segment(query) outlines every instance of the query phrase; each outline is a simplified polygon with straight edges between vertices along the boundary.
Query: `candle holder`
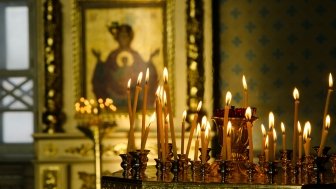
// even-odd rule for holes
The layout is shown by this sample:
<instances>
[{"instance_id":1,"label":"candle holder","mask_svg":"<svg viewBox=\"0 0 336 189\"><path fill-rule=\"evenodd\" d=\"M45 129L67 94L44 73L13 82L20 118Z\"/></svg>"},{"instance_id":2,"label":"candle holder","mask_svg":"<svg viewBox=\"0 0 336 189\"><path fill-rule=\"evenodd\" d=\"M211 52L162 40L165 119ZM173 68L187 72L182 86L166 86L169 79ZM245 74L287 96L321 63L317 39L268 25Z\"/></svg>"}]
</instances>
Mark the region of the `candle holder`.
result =
<instances>
[{"instance_id":1,"label":"candle holder","mask_svg":"<svg viewBox=\"0 0 336 189\"><path fill-rule=\"evenodd\" d=\"M219 171L221 177L221 181L222 183L226 183L226 176L228 172L227 161L223 160L218 160L219 166L220 164Z\"/></svg>"},{"instance_id":2,"label":"candle holder","mask_svg":"<svg viewBox=\"0 0 336 189\"><path fill-rule=\"evenodd\" d=\"M334 155L331 155L330 159L331 165L331 170L333 174L334 178L335 179L333 179L335 183L336 181L336 154L332 154Z\"/></svg>"},{"instance_id":3,"label":"candle holder","mask_svg":"<svg viewBox=\"0 0 336 189\"><path fill-rule=\"evenodd\" d=\"M122 172L123 177L127 178L129 175L130 170L131 166L131 159L132 159L130 155L128 154L122 154L118 155L120 156L122 160L120 166L121 164L121 166L123 170L123 174Z\"/></svg>"},{"instance_id":4,"label":"candle holder","mask_svg":"<svg viewBox=\"0 0 336 189\"><path fill-rule=\"evenodd\" d=\"M163 165L161 160L157 158L154 159L156 163L155 167L156 169L156 175L157 177L162 179L163 172L162 168L163 170Z\"/></svg>"},{"instance_id":5,"label":"candle holder","mask_svg":"<svg viewBox=\"0 0 336 189\"><path fill-rule=\"evenodd\" d=\"M179 172L183 174L186 174L188 171L188 166L189 160L186 155L187 154L178 154L179 168Z\"/></svg>"},{"instance_id":6,"label":"candle holder","mask_svg":"<svg viewBox=\"0 0 336 189\"><path fill-rule=\"evenodd\" d=\"M191 168L192 176L193 180L197 180L195 179L200 175L196 173L200 173L201 167L201 161L197 160L194 161L191 161Z\"/></svg>"},{"instance_id":7,"label":"candle holder","mask_svg":"<svg viewBox=\"0 0 336 189\"><path fill-rule=\"evenodd\" d=\"M206 154L205 163L209 161L210 160L210 156L211 148L207 148ZM202 160L202 148L199 148L200 154L199 159Z\"/></svg>"},{"instance_id":8,"label":"candle holder","mask_svg":"<svg viewBox=\"0 0 336 189\"><path fill-rule=\"evenodd\" d=\"M326 170L325 165L329 160L330 156L328 154L329 150L332 149L328 146L323 147L322 156L320 157L316 155L314 159L314 167L313 167L315 175L317 185L324 181L324 174ZM319 146L314 146L313 148L316 154L318 154L319 148Z\"/></svg>"},{"instance_id":9,"label":"candle holder","mask_svg":"<svg viewBox=\"0 0 336 189\"><path fill-rule=\"evenodd\" d=\"M310 181L315 179L311 179L314 175L313 176L314 170L313 171L314 164L314 157L311 155L307 156L304 157L303 168L303 173L304 183L308 183L306 184L313 183Z\"/></svg>"},{"instance_id":10,"label":"candle holder","mask_svg":"<svg viewBox=\"0 0 336 189\"><path fill-rule=\"evenodd\" d=\"M131 151L133 152L128 152L130 153L132 157L131 166L131 170L132 178L136 180L140 180L141 178L141 170L140 172L141 166L141 160L139 159L141 159L140 155L141 157L141 152L139 151Z\"/></svg>"},{"instance_id":11,"label":"candle holder","mask_svg":"<svg viewBox=\"0 0 336 189\"><path fill-rule=\"evenodd\" d=\"M285 151L281 150L280 149L281 159L282 170L285 175L287 175L289 167L290 162L291 152L290 152L286 150Z\"/></svg>"},{"instance_id":12,"label":"candle holder","mask_svg":"<svg viewBox=\"0 0 336 189\"><path fill-rule=\"evenodd\" d=\"M247 120L245 117L245 112L246 108L236 108L232 105L229 111L229 120L230 120L232 124L231 137L232 155L232 159L235 160L245 160L249 157L246 154L246 150L248 146L248 141ZM219 109L215 110L214 115L212 118L216 126L216 128L218 135L218 139L221 147L223 143L223 123L224 119L223 117L225 109ZM252 108L252 117L250 121L251 121L252 124L256 119L257 121L256 112L256 108Z\"/></svg>"},{"instance_id":13,"label":"candle holder","mask_svg":"<svg viewBox=\"0 0 336 189\"><path fill-rule=\"evenodd\" d=\"M275 180L275 177L278 171L277 167L278 163L277 161L269 161L271 162L266 162L266 167L267 179L269 184L273 184Z\"/></svg>"},{"instance_id":14,"label":"candle holder","mask_svg":"<svg viewBox=\"0 0 336 189\"><path fill-rule=\"evenodd\" d=\"M146 150L140 151L142 150L138 150L136 151L140 152L140 167L141 165L140 170L141 174L145 175L144 174L147 167L148 159L148 155L150 151L151 150Z\"/></svg>"},{"instance_id":15,"label":"candle holder","mask_svg":"<svg viewBox=\"0 0 336 189\"><path fill-rule=\"evenodd\" d=\"M246 164L246 168L247 174L248 182L252 182L253 180L253 176L255 172L255 164L252 162L248 161Z\"/></svg>"},{"instance_id":16,"label":"candle holder","mask_svg":"<svg viewBox=\"0 0 336 189\"><path fill-rule=\"evenodd\" d=\"M171 167L171 171L173 174L173 181L177 182L178 181L179 167L179 161L177 160L172 160L171 162L172 166Z\"/></svg>"},{"instance_id":17,"label":"candle holder","mask_svg":"<svg viewBox=\"0 0 336 189\"><path fill-rule=\"evenodd\" d=\"M173 149L173 144L172 143L168 143L168 147L167 158L168 161L171 161L174 156Z\"/></svg>"}]
</instances>

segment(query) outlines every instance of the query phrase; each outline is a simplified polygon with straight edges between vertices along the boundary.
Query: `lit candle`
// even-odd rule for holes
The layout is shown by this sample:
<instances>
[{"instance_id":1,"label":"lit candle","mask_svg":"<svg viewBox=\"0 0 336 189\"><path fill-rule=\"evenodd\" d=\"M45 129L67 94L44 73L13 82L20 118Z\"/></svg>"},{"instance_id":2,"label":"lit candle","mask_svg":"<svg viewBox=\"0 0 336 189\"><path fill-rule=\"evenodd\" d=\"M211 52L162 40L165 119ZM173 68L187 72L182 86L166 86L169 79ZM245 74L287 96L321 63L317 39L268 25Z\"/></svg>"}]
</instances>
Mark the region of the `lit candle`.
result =
<instances>
[{"instance_id":1,"label":"lit candle","mask_svg":"<svg viewBox=\"0 0 336 189\"><path fill-rule=\"evenodd\" d=\"M232 159L231 144L231 138L232 126L231 121L229 121L227 127L227 159L230 160Z\"/></svg>"},{"instance_id":2,"label":"lit candle","mask_svg":"<svg viewBox=\"0 0 336 189\"><path fill-rule=\"evenodd\" d=\"M129 119L130 127L130 129L128 135L128 140L127 151L128 153L131 149L132 151L132 141L133 141L132 137L134 137L134 133L132 118L133 120L132 115L132 108L130 92L131 83L131 79L128 80L127 89L128 106Z\"/></svg>"},{"instance_id":3,"label":"lit candle","mask_svg":"<svg viewBox=\"0 0 336 189\"><path fill-rule=\"evenodd\" d=\"M205 162L206 153L205 144L206 146L205 137L205 128L206 120L206 116L204 116L202 117L201 130L201 158L202 156L201 160L203 165Z\"/></svg>"},{"instance_id":4,"label":"lit candle","mask_svg":"<svg viewBox=\"0 0 336 189\"><path fill-rule=\"evenodd\" d=\"M324 110L323 119L323 123L322 130L323 128L324 126L325 128L326 122L325 124L326 118L327 112L328 112L330 97L333 90L333 78L331 72L329 75L329 86L327 94L325 106Z\"/></svg>"},{"instance_id":5,"label":"lit candle","mask_svg":"<svg viewBox=\"0 0 336 189\"><path fill-rule=\"evenodd\" d=\"M274 159L273 154L274 156L274 139L273 135L274 123L274 116L273 112L270 112L269 115L269 130L268 134L269 140L269 161L273 161Z\"/></svg>"},{"instance_id":6,"label":"lit candle","mask_svg":"<svg viewBox=\"0 0 336 189\"><path fill-rule=\"evenodd\" d=\"M297 142L298 138L297 131L298 115L299 97L299 92L297 88L294 88L293 94L294 100L294 125L293 130L294 128L293 135L293 159L292 157L293 163L296 163L297 155Z\"/></svg>"},{"instance_id":7,"label":"lit candle","mask_svg":"<svg viewBox=\"0 0 336 189\"><path fill-rule=\"evenodd\" d=\"M274 142L273 157L274 161L276 158L276 152L277 140L277 136L275 128L273 128L273 136Z\"/></svg>"},{"instance_id":8,"label":"lit candle","mask_svg":"<svg viewBox=\"0 0 336 189\"><path fill-rule=\"evenodd\" d=\"M172 112L170 96L170 90L168 82L168 71L166 67L165 67L163 72L164 82L164 88L166 92L167 96L167 100L168 110L169 115L173 115ZM175 135L174 126L173 116L170 116L169 119L169 123L171 134L173 148L174 160L177 160L177 154L176 139Z\"/></svg>"},{"instance_id":9,"label":"lit candle","mask_svg":"<svg viewBox=\"0 0 336 189\"><path fill-rule=\"evenodd\" d=\"M155 103L156 103L157 126L157 137L158 155L158 159L162 160L162 162L165 158L164 143L163 131L162 120L162 106L160 98L160 92L161 88L159 85L156 91L156 99Z\"/></svg>"},{"instance_id":10,"label":"lit candle","mask_svg":"<svg viewBox=\"0 0 336 189\"><path fill-rule=\"evenodd\" d=\"M181 142L181 154L184 154L184 147L185 133L185 122L187 114L186 109L183 113L182 120L182 127Z\"/></svg>"},{"instance_id":11,"label":"lit candle","mask_svg":"<svg viewBox=\"0 0 336 189\"><path fill-rule=\"evenodd\" d=\"M322 154L325 144L328 132L328 130L330 127L330 117L328 114L326 117L325 124L322 135L322 137L320 145L318 152L318 156L321 157L322 155Z\"/></svg>"},{"instance_id":12,"label":"lit candle","mask_svg":"<svg viewBox=\"0 0 336 189\"><path fill-rule=\"evenodd\" d=\"M221 135L223 136L222 141L222 149L221 156L222 154L222 159L225 160L228 158L226 157L227 151L227 128L229 117L230 104L232 96L231 92L229 90L226 94L226 103L224 111L224 118L222 130L223 134Z\"/></svg>"},{"instance_id":13,"label":"lit candle","mask_svg":"<svg viewBox=\"0 0 336 189\"><path fill-rule=\"evenodd\" d=\"M248 105L248 92L246 80L244 74L242 80L244 91L244 99L243 100L245 109Z\"/></svg>"},{"instance_id":14,"label":"lit candle","mask_svg":"<svg viewBox=\"0 0 336 189\"><path fill-rule=\"evenodd\" d=\"M286 150L286 139L285 126L283 122L281 122L281 126L282 136L282 142L283 152L287 151Z\"/></svg>"},{"instance_id":15,"label":"lit candle","mask_svg":"<svg viewBox=\"0 0 336 189\"><path fill-rule=\"evenodd\" d=\"M265 145L265 159L267 163L269 160L269 148L268 150L269 142L269 136L266 136Z\"/></svg>"},{"instance_id":16,"label":"lit candle","mask_svg":"<svg viewBox=\"0 0 336 189\"><path fill-rule=\"evenodd\" d=\"M153 122L156 116L155 112L154 112L151 117L150 121L147 126L145 130L143 141L144 140L142 143L141 150L142 153L144 151L148 137L149 132L151 123Z\"/></svg>"},{"instance_id":17,"label":"lit candle","mask_svg":"<svg viewBox=\"0 0 336 189\"><path fill-rule=\"evenodd\" d=\"M165 133L164 131L165 139L165 151L167 157L169 152L168 143L169 143L168 138L168 124L169 116L168 114L165 118L164 125L164 129Z\"/></svg>"},{"instance_id":18,"label":"lit candle","mask_svg":"<svg viewBox=\"0 0 336 189\"><path fill-rule=\"evenodd\" d=\"M145 133L145 128L146 118L147 104L148 88L149 73L149 69L147 68L146 72L145 81L144 90L143 101L142 118L142 125L141 138L143 138ZM142 139L141 142L143 141Z\"/></svg>"},{"instance_id":19,"label":"lit candle","mask_svg":"<svg viewBox=\"0 0 336 189\"><path fill-rule=\"evenodd\" d=\"M208 148L210 140L210 133L211 129L209 121L207 121L206 126L206 131L205 129L206 134L205 132L206 142L206 150Z\"/></svg>"},{"instance_id":20,"label":"lit candle","mask_svg":"<svg viewBox=\"0 0 336 189\"><path fill-rule=\"evenodd\" d=\"M307 156L307 128L306 123L303 130L303 145L305 156Z\"/></svg>"},{"instance_id":21,"label":"lit candle","mask_svg":"<svg viewBox=\"0 0 336 189\"><path fill-rule=\"evenodd\" d=\"M247 120L248 137L249 147L249 161L252 162L253 162L253 146L252 129L252 125L251 121L252 113L250 106L249 108L248 106L245 112L245 116Z\"/></svg>"},{"instance_id":22,"label":"lit candle","mask_svg":"<svg viewBox=\"0 0 336 189\"><path fill-rule=\"evenodd\" d=\"M304 127L305 132L306 146L306 156L309 156L310 155L310 151L311 135L311 125L309 121L308 120L305 124L305 129Z\"/></svg>"},{"instance_id":23,"label":"lit candle","mask_svg":"<svg viewBox=\"0 0 336 189\"><path fill-rule=\"evenodd\" d=\"M266 131L264 126L265 125L261 124L262 135L263 135L262 143L261 147L262 145L262 149L261 152L263 156L265 152L265 146L266 138L267 134L266 136Z\"/></svg>"},{"instance_id":24,"label":"lit candle","mask_svg":"<svg viewBox=\"0 0 336 189\"><path fill-rule=\"evenodd\" d=\"M190 148L191 146L192 140L195 128L196 128L198 116L198 113L201 109L202 105L202 101L201 100L198 104L197 109L197 113L194 115L193 120L191 125L191 129L190 129L188 141L187 145L186 154L187 158L189 155Z\"/></svg>"},{"instance_id":25,"label":"lit candle","mask_svg":"<svg viewBox=\"0 0 336 189\"><path fill-rule=\"evenodd\" d=\"M200 129L201 131L200 124L197 124L196 135L195 147L194 154L194 161L197 161L198 159L198 155L199 143Z\"/></svg>"},{"instance_id":26,"label":"lit candle","mask_svg":"<svg viewBox=\"0 0 336 189\"><path fill-rule=\"evenodd\" d=\"M298 133L299 137L298 142L298 158L302 158L302 130L300 122L298 120L298 125L297 123L298 129Z\"/></svg>"}]
</instances>

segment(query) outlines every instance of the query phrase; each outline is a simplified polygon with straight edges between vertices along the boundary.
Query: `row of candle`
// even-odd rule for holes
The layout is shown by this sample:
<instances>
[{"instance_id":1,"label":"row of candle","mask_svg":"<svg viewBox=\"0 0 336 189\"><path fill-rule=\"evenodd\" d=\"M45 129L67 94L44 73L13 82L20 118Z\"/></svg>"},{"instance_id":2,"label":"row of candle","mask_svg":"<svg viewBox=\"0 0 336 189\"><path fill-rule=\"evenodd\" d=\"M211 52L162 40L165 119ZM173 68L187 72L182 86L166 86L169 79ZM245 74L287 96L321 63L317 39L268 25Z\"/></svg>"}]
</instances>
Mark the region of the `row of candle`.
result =
<instances>
[{"instance_id":1,"label":"row of candle","mask_svg":"<svg viewBox=\"0 0 336 189\"><path fill-rule=\"evenodd\" d=\"M164 82L163 86L158 86L156 93L156 99L155 103L156 107L155 111L156 115L157 125L157 138L158 158L164 160L165 162L168 151L168 147L169 139L168 135L170 130L170 136L173 147L173 155L174 159L177 159L177 153L176 140L173 121L172 114L168 81L168 71L165 67L163 71L163 76ZM139 94L142 89L141 85L142 75L141 71L138 76L137 84L135 89L134 96L133 104L132 105L130 92L131 84L131 80L128 81L127 87L128 103L129 117L130 127L128 141L127 152L135 150L134 127L135 122L134 117L136 110L137 103ZM200 101L197 107L197 113L193 117L192 123L186 150L186 152L184 148L185 136L185 123L187 115L186 111L183 112L182 124L181 137L181 153L187 156L188 158L192 142L194 132L196 128L198 117L198 113L201 109L202 105L202 101ZM146 106L147 92L149 87L148 84L149 75L149 71L147 68L146 74L146 78L144 88L144 93L143 97L144 99L142 115L141 144L141 150L145 149L145 144L147 140L149 128L151 121L145 129ZM207 148L209 144L210 128L210 124L206 118L202 118L202 123L197 134L195 144L195 148L197 149L199 145L199 138L201 135L201 147L203 151ZM153 113L152 121L155 117ZM194 153L198 153L196 149Z\"/></svg>"},{"instance_id":2,"label":"row of candle","mask_svg":"<svg viewBox=\"0 0 336 189\"><path fill-rule=\"evenodd\" d=\"M293 162L296 162L297 156L302 158L302 139L304 143L304 147L306 155L309 154L310 144L311 139L310 134L311 127L309 122L306 122L303 136L302 137L301 127L298 120L299 96L299 92L297 88L294 88L293 94L294 100L294 127L293 134ZM274 114L271 112L269 115L269 130L266 136L266 131L263 125L262 126L263 139L262 146L262 151L266 154L265 152L267 152L271 155L267 158L272 161L275 157L276 145L277 138L276 133L274 126ZM242 80L244 92L243 99L243 104L246 109L245 115L246 119L246 124L248 132L249 156L249 160L252 161L253 159L253 143L251 114L251 110L248 106L248 95L247 84L244 74ZM332 91L333 83L332 75L330 72L329 77L329 86L325 105L323 119L323 124L322 135L320 144L319 149L323 149L326 139L330 125L330 117L327 113L329 108L330 96ZM222 149L221 153L222 159L226 159L229 154L227 151L227 144L228 142L225 133L226 132L229 118L228 115L232 96L230 92L227 92L226 97L226 102L224 114L223 129L223 138ZM281 123L282 134L283 138L283 150L286 150L286 141L284 124ZM318 156L322 156L322 150L319 150Z\"/></svg>"}]
</instances>

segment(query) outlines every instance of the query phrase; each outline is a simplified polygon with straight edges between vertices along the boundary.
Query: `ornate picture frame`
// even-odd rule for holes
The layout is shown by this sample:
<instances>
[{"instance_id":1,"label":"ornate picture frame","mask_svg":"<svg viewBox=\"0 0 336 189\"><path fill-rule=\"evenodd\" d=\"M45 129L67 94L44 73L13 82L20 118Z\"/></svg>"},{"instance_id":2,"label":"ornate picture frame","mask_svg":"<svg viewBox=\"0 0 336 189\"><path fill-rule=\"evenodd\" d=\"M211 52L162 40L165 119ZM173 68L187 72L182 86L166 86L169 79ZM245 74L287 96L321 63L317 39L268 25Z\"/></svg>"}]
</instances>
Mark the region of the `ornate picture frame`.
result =
<instances>
[{"instance_id":1,"label":"ornate picture frame","mask_svg":"<svg viewBox=\"0 0 336 189\"><path fill-rule=\"evenodd\" d=\"M154 83L148 98L154 99L158 81L162 80L162 71L165 66L170 72L169 78L173 78L172 73L174 58L174 36L173 23L174 5L173 0L78 0L74 0L73 9L73 36L74 42L73 47L74 75L76 83L76 99L83 97L90 99L104 98L108 97L112 99L117 107L119 115L126 115L127 109L127 105L125 100L127 89L127 82L131 77L131 86L135 87L139 71L143 72L143 82L144 84L146 68L150 68L149 83ZM154 109L153 105L149 99L148 106ZM130 51L121 49L126 46ZM139 65L135 68L128 68L135 65ZM169 80L171 87L174 81ZM139 106L142 103L139 95ZM121 37L126 35L126 39ZM126 40L126 44L122 44Z\"/></svg>"}]
</instances>

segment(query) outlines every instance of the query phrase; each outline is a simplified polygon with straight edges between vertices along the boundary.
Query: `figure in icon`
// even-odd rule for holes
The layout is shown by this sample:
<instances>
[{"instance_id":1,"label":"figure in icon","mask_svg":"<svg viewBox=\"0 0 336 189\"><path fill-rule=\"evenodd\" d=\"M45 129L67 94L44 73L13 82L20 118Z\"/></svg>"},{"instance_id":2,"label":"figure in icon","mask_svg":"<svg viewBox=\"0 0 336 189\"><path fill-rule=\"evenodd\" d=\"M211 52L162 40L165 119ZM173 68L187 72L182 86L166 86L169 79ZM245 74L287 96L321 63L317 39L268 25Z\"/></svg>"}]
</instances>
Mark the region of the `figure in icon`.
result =
<instances>
[{"instance_id":1,"label":"figure in icon","mask_svg":"<svg viewBox=\"0 0 336 189\"><path fill-rule=\"evenodd\" d=\"M146 107L153 107L155 99L155 93L158 82L158 76L157 71L152 61L152 58L160 53L159 49L152 52L148 61L144 61L140 54L130 46L134 37L134 32L131 26L127 24L112 23L111 25L107 26L109 32L118 44L118 47L110 52L105 61L101 57L101 52L96 49L92 49L92 53L97 62L95 66L92 78L93 93L95 94L96 98L112 98L119 110L122 107L127 108L127 83L130 78L132 82L132 88L134 88L136 84L138 75L141 71L145 77L146 70L148 67L150 73L149 80L148 102ZM142 99L140 95L138 104L142 106ZM143 84L144 82L144 76L143 78Z\"/></svg>"}]
</instances>

